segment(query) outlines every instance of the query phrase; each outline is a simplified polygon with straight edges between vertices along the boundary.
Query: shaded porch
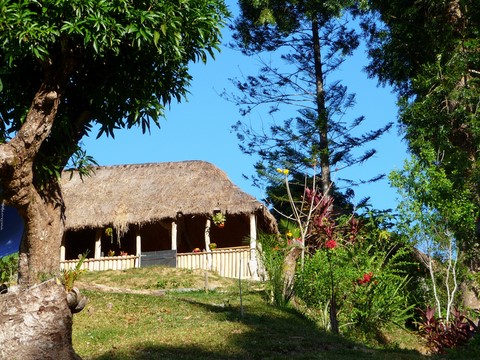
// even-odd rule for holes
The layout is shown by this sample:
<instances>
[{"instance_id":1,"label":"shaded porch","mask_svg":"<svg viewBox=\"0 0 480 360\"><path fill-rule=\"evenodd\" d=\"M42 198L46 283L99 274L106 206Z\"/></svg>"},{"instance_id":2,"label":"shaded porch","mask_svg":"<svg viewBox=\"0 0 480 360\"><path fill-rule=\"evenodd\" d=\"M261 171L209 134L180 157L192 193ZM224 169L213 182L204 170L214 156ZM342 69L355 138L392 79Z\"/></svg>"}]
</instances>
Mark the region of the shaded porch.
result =
<instances>
[{"instance_id":1,"label":"shaded porch","mask_svg":"<svg viewBox=\"0 0 480 360\"><path fill-rule=\"evenodd\" d=\"M253 280L258 279L250 267L252 258L252 251L249 246L241 246L243 247L224 248L211 251L183 253L176 255L176 268L187 269L193 270L198 269L212 271L223 277L230 278L237 278ZM126 270L141 267L141 256L130 255L125 256L101 257L97 259L91 258L84 261L80 268L83 270L93 271L116 270ZM60 269L74 269L79 260L65 260L60 262Z\"/></svg>"},{"instance_id":2,"label":"shaded porch","mask_svg":"<svg viewBox=\"0 0 480 360\"><path fill-rule=\"evenodd\" d=\"M120 235L115 231L110 235L105 234L105 229L85 229L67 232L61 247L60 256L60 266L61 270L74 268L78 262L79 256L88 251L87 257L81 267L90 271L119 270L142 267L142 254L150 252L174 251L176 268L193 269L203 269L217 272L220 276L255 280L259 279L256 244L257 232L257 220L255 214L245 215L229 215L225 226L221 228L214 225L209 216L186 216L179 213L175 220L163 221L141 227L133 226L116 241ZM213 243L217 246L214 250L210 248Z\"/></svg>"}]
</instances>

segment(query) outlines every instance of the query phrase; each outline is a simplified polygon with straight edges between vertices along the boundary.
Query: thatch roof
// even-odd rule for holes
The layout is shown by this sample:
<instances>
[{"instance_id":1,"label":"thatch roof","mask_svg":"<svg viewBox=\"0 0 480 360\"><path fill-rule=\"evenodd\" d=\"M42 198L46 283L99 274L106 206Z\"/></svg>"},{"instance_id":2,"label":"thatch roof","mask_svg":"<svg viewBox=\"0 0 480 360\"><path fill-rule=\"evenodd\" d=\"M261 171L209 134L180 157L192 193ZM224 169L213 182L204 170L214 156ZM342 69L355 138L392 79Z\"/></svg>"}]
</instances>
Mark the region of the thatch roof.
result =
<instances>
[{"instance_id":1,"label":"thatch roof","mask_svg":"<svg viewBox=\"0 0 480 360\"><path fill-rule=\"evenodd\" d=\"M181 162L171 162L101 167L94 167L94 174L81 178L77 172L64 172L61 183L66 209L66 229L94 228L112 226L120 230L131 224L141 225L164 219L174 219L179 212L185 215L207 215L217 208L224 212L232 214L246 214L255 213L263 217L265 222L273 229L275 222L272 216L258 200L244 192L231 182L225 173L212 164L204 161L185 161Z\"/></svg>"}]
</instances>

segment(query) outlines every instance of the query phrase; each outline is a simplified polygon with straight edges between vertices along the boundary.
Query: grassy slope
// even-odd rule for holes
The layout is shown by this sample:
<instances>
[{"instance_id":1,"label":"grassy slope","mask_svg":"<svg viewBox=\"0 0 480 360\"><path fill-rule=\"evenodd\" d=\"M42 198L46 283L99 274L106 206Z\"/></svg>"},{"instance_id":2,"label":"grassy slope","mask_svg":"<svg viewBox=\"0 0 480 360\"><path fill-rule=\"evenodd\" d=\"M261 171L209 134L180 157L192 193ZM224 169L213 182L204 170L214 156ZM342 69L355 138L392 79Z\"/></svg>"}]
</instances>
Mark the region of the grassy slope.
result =
<instances>
[{"instance_id":1,"label":"grassy slope","mask_svg":"<svg viewBox=\"0 0 480 360\"><path fill-rule=\"evenodd\" d=\"M243 317L240 305L238 281L222 279L210 274L208 278L209 287L216 287L216 291L199 291L181 292L180 288L203 289L205 285L205 273L156 268L118 272L89 273L82 276L79 286L89 298L88 306L80 313L75 315L73 340L76 351L85 359L300 359L426 359L416 351L395 349L373 349L321 331L317 326L293 310L275 308L266 304L256 284L242 283L243 296ZM136 294L108 291L88 290L92 283L138 290L150 290L152 294ZM154 291L160 288L178 289L162 295Z\"/></svg>"}]
</instances>

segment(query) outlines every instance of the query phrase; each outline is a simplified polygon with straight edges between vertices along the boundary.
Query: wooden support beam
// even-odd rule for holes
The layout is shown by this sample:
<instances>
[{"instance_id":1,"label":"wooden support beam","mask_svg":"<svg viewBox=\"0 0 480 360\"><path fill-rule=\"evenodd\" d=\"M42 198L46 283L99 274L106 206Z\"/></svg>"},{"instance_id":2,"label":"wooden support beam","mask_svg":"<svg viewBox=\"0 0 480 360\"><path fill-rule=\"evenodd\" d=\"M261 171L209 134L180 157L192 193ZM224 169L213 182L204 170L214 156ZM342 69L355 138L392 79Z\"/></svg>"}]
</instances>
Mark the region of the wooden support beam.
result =
<instances>
[{"instance_id":1,"label":"wooden support beam","mask_svg":"<svg viewBox=\"0 0 480 360\"><path fill-rule=\"evenodd\" d=\"M205 226L204 238L205 242L205 247L206 251L210 251L210 238L211 220L208 218L207 218Z\"/></svg>"},{"instance_id":2,"label":"wooden support beam","mask_svg":"<svg viewBox=\"0 0 480 360\"><path fill-rule=\"evenodd\" d=\"M135 266L136 268L140 268L141 266L141 237L139 233L137 233L136 238L136 255L138 258L136 261Z\"/></svg>"},{"instance_id":3,"label":"wooden support beam","mask_svg":"<svg viewBox=\"0 0 480 360\"><path fill-rule=\"evenodd\" d=\"M65 241L65 236L62 241L62 243L60 249L60 261L65 261L66 254Z\"/></svg>"},{"instance_id":4,"label":"wooden support beam","mask_svg":"<svg viewBox=\"0 0 480 360\"><path fill-rule=\"evenodd\" d=\"M101 256L102 258L101 249L102 229L101 228L97 228L95 234L95 238L94 253L94 257L95 259L99 259Z\"/></svg>"},{"instance_id":5,"label":"wooden support beam","mask_svg":"<svg viewBox=\"0 0 480 360\"><path fill-rule=\"evenodd\" d=\"M258 270L257 249L257 233L256 216L253 212L250 216L250 255L249 266L251 274L253 280L258 280L259 278Z\"/></svg>"},{"instance_id":6,"label":"wooden support beam","mask_svg":"<svg viewBox=\"0 0 480 360\"><path fill-rule=\"evenodd\" d=\"M211 222L210 218L207 218L205 226L205 249L207 252L207 266L206 266L208 270L211 270L213 265L212 256L210 246L210 238Z\"/></svg>"},{"instance_id":7,"label":"wooden support beam","mask_svg":"<svg viewBox=\"0 0 480 360\"><path fill-rule=\"evenodd\" d=\"M171 249L173 250L177 250L177 225L176 221L172 221L171 228Z\"/></svg>"}]
</instances>

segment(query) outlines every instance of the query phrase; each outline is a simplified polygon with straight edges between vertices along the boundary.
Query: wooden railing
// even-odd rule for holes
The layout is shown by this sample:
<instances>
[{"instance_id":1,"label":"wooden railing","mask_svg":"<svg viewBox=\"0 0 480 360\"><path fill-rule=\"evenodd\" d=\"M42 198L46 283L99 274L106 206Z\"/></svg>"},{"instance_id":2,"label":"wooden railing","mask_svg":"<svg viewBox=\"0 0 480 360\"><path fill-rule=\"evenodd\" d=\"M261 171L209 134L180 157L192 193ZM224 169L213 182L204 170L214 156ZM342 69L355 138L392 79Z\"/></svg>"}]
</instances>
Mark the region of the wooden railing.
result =
<instances>
[{"instance_id":1,"label":"wooden railing","mask_svg":"<svg viewBox=\"0 0 480 360\"><path fill-rule=\"evenodd\" d=\"M109 270L124 270L138 267L138 261L139 257L134 255L129 255L127 256L123 256L103 257L96 259L91 258L85 259L81 267L82 270L96 271ZM60 270L69 269L74 269L76 266L79 260L66 260L60 262Z\"/></svg>"},{"instance_id":2,"label":"wooden railing","mask_svg":"<svg viewBox=\"0 0 480 360\"><path fill-rule=\"evenodd\" d=\"M216 272L222 277L233 278L252 279L252 275L250 271L249 262L251 258L251 249L247 246L242 247L222 248L210 252L186 253L177 254L177 268L210 270ZM134 255L125 256L103 257L96 259L90 258L85 260L80 269L86 269L90 271L115 270L124 270L138 267L139 257ZM60 269L74 269L79 260L66 260L60 262Z\"/></svg>"},{"instance_id":3,"label":"wooden railing","mask_svg":"<svg viewBox=\"0 0 480 360\"><path fill-rule=\"evenodd\" d=\"M250 248L246 245L245 247L225 248L216 249L210 252L187 253L177 254L177 268L192 269L198 269L209 270L217 272L220 276L230 278L237 278L248 279L252 278L249 265L250 257Z\"/></svg>"}]
</instances>

